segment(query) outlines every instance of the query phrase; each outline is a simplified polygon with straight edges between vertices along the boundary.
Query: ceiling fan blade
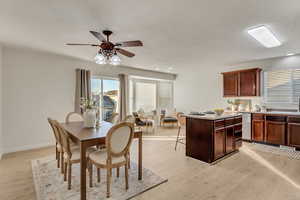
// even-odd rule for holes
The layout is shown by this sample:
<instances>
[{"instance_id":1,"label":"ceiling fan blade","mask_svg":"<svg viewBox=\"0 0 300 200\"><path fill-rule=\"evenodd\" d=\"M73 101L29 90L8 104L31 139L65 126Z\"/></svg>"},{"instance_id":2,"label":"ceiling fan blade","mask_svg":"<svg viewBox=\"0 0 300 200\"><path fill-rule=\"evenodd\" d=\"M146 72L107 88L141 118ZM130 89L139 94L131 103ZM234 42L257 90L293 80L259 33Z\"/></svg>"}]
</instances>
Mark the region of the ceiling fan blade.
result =
<instances>
[{"instance_id":1,"label":"ceiling fan blade","mask_svg":"<svg viewBox=\"0 0 300 200\"><path fill-rule=\"evenodd\" d=\"M131 57L135 56L135 54L128 51L120 48L116 48L116 51L123 55L128 56L126 57Z\"/></svg>"},{"instance_id":2,"label":"ceiling fan blade","mask_svg":"<svg viewBox=\"0 0 300 200\"><path fill-rule=\"evenodd\" d=\"M116 46L127 47L144 46L143 45L143 43L139 40L135 40L137 41L132 41L118 42L117 41Z\"/></svg>"},{"instance_id":3,"label":"ceiling fan blade","mask_svg":"<svg viewBox=\"0 0 300 200\"><path fill-rule=\"evenodd\" d=\"M100 41L103 42L107 41L106 40L101 33L93 31L89 31L90 33Z\"/></svg>"},{"instance_id":4,"label":"ceiling fan blade","mask_svg":"<svg viewBox=\"0 0 300 200\"><path fill-rule=\"evenodd\" d=\"M74 45L87 46L100 46L97 44L89 44L75 43L66 43L66 45Z\"/></svg>"}]
</instances>

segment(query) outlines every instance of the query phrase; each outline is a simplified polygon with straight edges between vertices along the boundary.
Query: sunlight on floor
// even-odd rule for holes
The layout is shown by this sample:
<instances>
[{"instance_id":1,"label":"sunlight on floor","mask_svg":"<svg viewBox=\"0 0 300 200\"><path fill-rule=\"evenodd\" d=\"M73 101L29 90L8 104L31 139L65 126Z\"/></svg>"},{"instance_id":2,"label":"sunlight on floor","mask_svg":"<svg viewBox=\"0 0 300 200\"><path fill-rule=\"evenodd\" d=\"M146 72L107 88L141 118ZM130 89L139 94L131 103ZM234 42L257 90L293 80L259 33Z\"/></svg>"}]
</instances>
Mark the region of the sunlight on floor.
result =
<instances>
[{"instance_id":1,"label":"sunlight on floor","mask_svg":"<svg viewBox=\"0 0 300 200\"><path fill-rule=\"evenodd\" d=\"M243 148L240 149L240 151L245 153L253 159L257 161L261 164L269 169L282 178L288 182L295 187L295 188L300 189L300 185L298 184L282 172L275 167L273 165L258 154L250 149L246 146L244 144Z\"/></svg>"}]
</instances>

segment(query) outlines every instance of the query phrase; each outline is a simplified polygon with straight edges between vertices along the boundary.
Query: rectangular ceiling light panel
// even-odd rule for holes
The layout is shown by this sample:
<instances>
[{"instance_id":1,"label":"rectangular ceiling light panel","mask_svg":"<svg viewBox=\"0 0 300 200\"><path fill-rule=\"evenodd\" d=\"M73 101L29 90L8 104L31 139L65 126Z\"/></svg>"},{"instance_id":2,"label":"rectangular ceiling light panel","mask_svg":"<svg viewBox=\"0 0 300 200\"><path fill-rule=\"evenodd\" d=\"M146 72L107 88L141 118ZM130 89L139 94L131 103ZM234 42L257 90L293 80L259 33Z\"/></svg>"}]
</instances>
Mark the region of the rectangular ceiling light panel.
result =
<instances>
[{"instance_id":1,"label":"rectangular ceiling light panel","mask_svg":"<svg viewBox=\"0 0 300 200\"><path fill-rule=\"evenodd\" d=\"M248 34L252 36L254 38L264 46L267 48L269 48L276 47L281 45L281 43L272 32L270 29L265 26L260 26L258 27L252 28L248 30Z\"/></svg>"}]
</instances>

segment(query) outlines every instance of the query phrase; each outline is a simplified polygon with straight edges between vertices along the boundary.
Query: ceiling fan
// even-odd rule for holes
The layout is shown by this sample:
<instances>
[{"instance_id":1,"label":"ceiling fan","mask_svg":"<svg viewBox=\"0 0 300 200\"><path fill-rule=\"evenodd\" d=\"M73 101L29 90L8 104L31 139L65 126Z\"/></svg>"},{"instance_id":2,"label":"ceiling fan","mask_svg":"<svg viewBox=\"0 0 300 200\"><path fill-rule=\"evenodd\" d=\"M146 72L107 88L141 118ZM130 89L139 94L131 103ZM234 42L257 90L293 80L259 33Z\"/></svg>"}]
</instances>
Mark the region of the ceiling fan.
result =
<instances>
[{"instance_id":1,"label":"ceiling fan","mask_svg":"<svg viewBox=\"0 0 300 200\"><path fill-rule=\"evenodd\" d=\"M96 63L101 64L106 64L108 60L110 63L115 65L120 64L121 59L120 58L117 54L118 53L128 57L132 57L136 55L135 54L131 52L121 48L119 47L132 47L143 46L143 44L140 40L112 43L109 39L110 36L113 32L109 30L106 30L102 31L103 35L101 33L94 31L88 31L102 43L98 44L90 44L72 43L68 43L65 45L73 45L88 46L99 47L98 53L95 57ZM106 38L103 36L105 34Z\"/></svg>"}]
</instances>

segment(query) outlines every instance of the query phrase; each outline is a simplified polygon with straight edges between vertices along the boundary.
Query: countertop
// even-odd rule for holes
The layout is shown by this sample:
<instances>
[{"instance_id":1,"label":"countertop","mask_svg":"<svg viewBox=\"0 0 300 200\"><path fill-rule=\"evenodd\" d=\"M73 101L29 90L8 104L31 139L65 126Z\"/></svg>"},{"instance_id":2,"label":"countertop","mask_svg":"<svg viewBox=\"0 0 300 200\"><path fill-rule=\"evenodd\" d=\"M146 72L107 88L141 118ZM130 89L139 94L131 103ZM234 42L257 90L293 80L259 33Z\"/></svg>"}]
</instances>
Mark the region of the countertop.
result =
<instances>
[{"instance_id":1,"label":"countertop","mask_svg":"<svg viewBox=\"0 0 300 200\"><path fill-rule=\"evenodd\" d=\"M200 119L213 120L217 120L227 118L240 116L243 114L239 113L225 113L221 115L211 114L207 114L202 116L200 115L185 115L186 117L191 118Z\"/></svg>"},{"instance_id":2,"label":"countertop","mask_svg":"<svg viewBox=\"0 0 300 200\"><path fill-rule=\"evenodd\" d=\"M274 114L277 115L275 114L282 115L300 115L300 112L281 112L277 111L279 112L275 111L268 111L264 112L251 112L249 113L264 114Z\"/></svg>"},{"instance_id":3,"label":"countertop","mask_svg":"<svg viewBox=\"0 0 300 200\"><path fill-rule=\"evenodd\" d=\"M300 115L300 112L292 112L276 111L266 111L262 112L264 111L259 112L251 111L242 111L238 112L235 113L248 113L263 114L268 114L283 115Z\"/></svg>"},{"instance_id":4,"label":"countertop","mask_svg":"<svg viewBox=\"0 0 300 200\"><path fill-rule=\"evenodd\" d=\"M280 112L274 111L256 112L250 111L248 112L241 112L225 113L219 116L220 115L213 114L199 115L190 115L192 114L185 115L186 117L199 119L216 120L232 117L240 116L244 113L251 113L262 114L273 115L271 114L278 115L285 115L300 116L300 112Z\"/></svg>"}]
</instances>

